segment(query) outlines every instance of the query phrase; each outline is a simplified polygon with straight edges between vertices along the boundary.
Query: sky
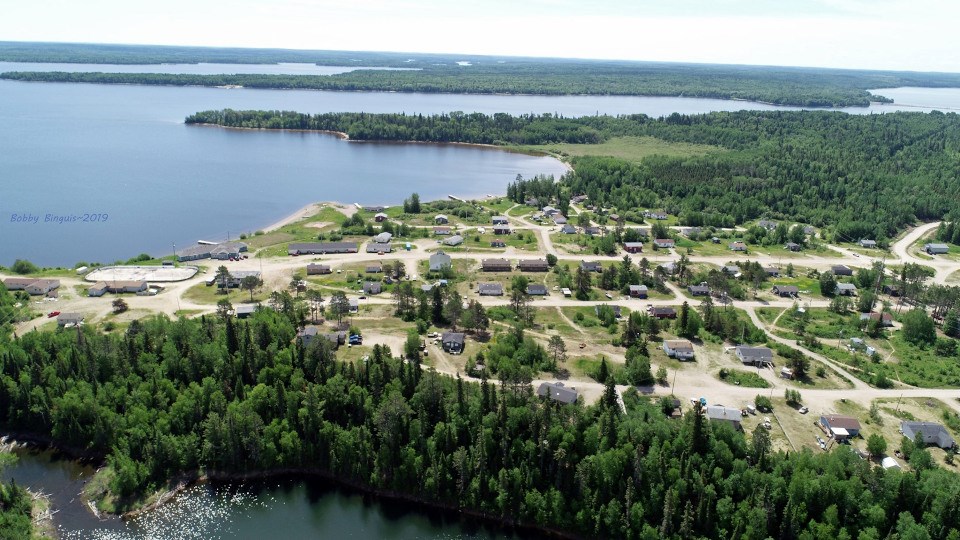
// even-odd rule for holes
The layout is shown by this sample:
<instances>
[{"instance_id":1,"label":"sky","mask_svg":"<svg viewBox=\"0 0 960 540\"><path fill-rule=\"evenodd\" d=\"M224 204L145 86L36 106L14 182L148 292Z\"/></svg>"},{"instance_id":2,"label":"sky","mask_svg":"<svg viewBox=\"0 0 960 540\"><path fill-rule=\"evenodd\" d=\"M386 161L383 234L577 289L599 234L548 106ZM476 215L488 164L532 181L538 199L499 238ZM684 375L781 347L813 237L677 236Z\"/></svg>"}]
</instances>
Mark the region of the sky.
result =
<instances>
[{"instance_id":1,"label":"sky","mask_svg":"<svg viewBox=\"0 0 960 540\"><path fill-rule=\"evenodd\" d=\"M960 19L960 2L953 0L399 0L115 0L32 0L5 2L0 19L0 41L37 41L416 52L744 64L960 72L960 33L953 28Z\"/></svg>"}]
</instances>

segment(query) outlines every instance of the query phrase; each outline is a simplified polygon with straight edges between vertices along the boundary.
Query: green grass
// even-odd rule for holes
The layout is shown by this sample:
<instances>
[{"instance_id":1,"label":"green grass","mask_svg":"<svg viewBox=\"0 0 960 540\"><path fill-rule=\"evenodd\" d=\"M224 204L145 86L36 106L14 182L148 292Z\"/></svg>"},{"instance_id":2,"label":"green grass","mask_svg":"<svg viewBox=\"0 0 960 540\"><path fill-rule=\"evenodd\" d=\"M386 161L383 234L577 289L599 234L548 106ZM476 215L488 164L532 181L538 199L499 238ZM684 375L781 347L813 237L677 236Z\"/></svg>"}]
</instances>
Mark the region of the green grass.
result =
<instances>
[{"instance_id":1,"label":"green grass","mask_svg":"<svg viewBox=\"0 0 960 540\"><path fill-rule=\"evenodd\" d=\"M234 305L250 302L250 292L236 288L237 289L228 289L228 294L219 294L217 285L209 286L203 283L200 283L191 287L185 291L183 298L197 303L215 305L222 299L227 299ZM262 287L259 290L254 292L254 302L261 302L266 301L269 297L270 291Z\"/></svg>"},{"instance_id":2,"label":"green grass","mask_svg":"<svg viewBox=\"0 0 960 540\"><path fill-rule=\"evenodd\" d=\"M769 388L770 384L758 374L741 370L724 368L718 374L718 378L727 383L744 387L755 388Z\"/></svg>"},{"instance_id":3,"label":"green grass","mask_svg":"<svg viewBox=\"0 0 960 540\"><path fill-rule=\"evenodd\" d=\"M802 298L806 298L812 296L823 298L820 288L820 284L818 279L810 278L803 275L796 269L794 277L788 277L783 274L779 277L775 278L770 278L767 284L767 290L771 290L774 285L793 285L798 287ZM781 268L781 272L785 272L785 268Z\"/></svg>"},{"instance_id":4,"label":"green grass","mask_svg":"<svg viewBox=\"0 0 960 540\"><path fill-rule=\"evenodd\" d=\"M681 157L693 157L726 151L716 146L685 143L670 142L647 136L642 137L626 136L612 138L600 144L555 144L523 146L519 150L549 153L563 157L572 156L606 156L615 157L638 163L650 156L659 155Z\"/></svg>"},{"instance_id":5,"label":"green grass","mask_svg":"<svg viewBox=\"0 0 960 540\"><path fill-rule=\"evenodd\" d=\"M757 308L756 312L761 321L768 325L772 324L773 322L780 314L785 309L781 308L762 307L764 308Z\"/></svg>"},{"instance_id":6,"label":"green grass","mask_svg":"<svg viewBox=\"0 0 960 540\"><path fill-rule=\"evenodd\" d=\"M535 233L528 231L518 231L508 235L496 235L489 232L483 234L479 234L474 231L464 233L464 243L458 248L443 248L451 251L462 250L466 247L472 249L485 249L498 251L502 251L504 248L491 248L490 243L495 240L503 241L509 247L514 247L520 250L531 251L536 251L539 246Z\"/></svg>"}]
</instances>

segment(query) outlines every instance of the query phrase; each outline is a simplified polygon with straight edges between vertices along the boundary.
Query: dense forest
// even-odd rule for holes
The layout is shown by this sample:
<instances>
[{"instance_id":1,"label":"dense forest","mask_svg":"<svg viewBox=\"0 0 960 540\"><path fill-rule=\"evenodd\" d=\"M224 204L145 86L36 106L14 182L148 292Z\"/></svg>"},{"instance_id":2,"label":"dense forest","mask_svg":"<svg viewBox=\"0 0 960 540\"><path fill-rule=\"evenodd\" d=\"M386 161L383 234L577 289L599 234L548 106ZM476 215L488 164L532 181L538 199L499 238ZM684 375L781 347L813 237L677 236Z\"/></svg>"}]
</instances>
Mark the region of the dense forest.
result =
<instances>
[{"instance_id":1,"label":"dense forest","mask_svg":"<svg viewBox=\"0 0 960 540\"><path fill-rule=\"evenodd\" d=\"M341 363L322 339L305 348L294 337L297 330L288 314L263 309L246 321L217 317L171 321L159 316L131 324L123 333L105 334L90 326L7 338L0 349L0 420L5 428L51 436L62 445L102 455L114 471L111 488L122 497L148 490L181 471L238 472L301 469L330 474L354 484L484 513L511 522L522 522L590 537L645 538L956 538L960 524L960 476L935 466L926 450L902 443L916 472L885 471L842 447L827 454L772 452L768 433L762 428L746 436L726 426L711 424L695 408L681 421L666 419L662 405L628 393L626 411L620 411L612 385L596 406L562 405L534 396L528 384L472 382L439 374L393 356L389 350L376 345L367 362Z\"/></svg>"},{"instance_id":2,"label":"dense forest","mask_svg":"<svg viewBox=\"0 0 960 540\"><path fill-rule=\"evenodd\" d=\"M673 115L657 119L642 115L565 118L550 115L466 114L422 115L338 113L311 115L285 111L223 111L203 111L187 117L186 122L249 128L327 130L344 132L353 140L403 140L518 145L558 143L596 143L620 136L651 136L667 141L713 145L729 150L696 157L651 157L638 164L615 158L589 156L572 158L575 172L565 178L561 188L568 194L587 194L593 203L625 212L639 208L663 208L690 224L737 224L763 217L830 227L837 241L855 241L861 238L887 238L918 220L940 219L960 205L960 117L951 113L900 113L861 116L832 112L719 112L703 115ZM516 200L523 203L525 190L514 190Z\"/></svg>"},{"instance_id":3,"label":"dense forest","mask_svg":"<svg viewBox=\"0 0 960 540\"><path fill-rule=\"evenodd\" d=\"M348 51L300 51L277 49L254 49L0 42L0 61L23 62L66 62L114 64L207 63L259 63L302 62L339 66L405 68L409 70L366 70L327 76L258 75L166 75L143 73L4 73L0 77L19 80L39 81L210 86L237 85L254 88L284 88L381 91L566 95L586 94L603 95L677 96L747 100L806 107L865 106L871 101L890 101L884 97L871 95L867 90L903 86L940 87L960 87L960 74L869 71L811 68L535 58L411 53L379 53Z\"/></svg>"}]
</instances>

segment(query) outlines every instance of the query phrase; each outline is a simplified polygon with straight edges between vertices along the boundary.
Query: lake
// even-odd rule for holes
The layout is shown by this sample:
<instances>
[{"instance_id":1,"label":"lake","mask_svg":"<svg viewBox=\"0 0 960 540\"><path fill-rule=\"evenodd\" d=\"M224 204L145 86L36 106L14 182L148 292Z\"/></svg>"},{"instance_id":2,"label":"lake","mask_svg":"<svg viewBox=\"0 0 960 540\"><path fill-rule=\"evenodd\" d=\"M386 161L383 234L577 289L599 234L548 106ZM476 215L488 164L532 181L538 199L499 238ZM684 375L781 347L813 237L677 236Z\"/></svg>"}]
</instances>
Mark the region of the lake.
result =
<instances>
[{"instance_id":1,"label":"lake","mask_svg":"<svg viewBox=\"0 0 960 540\"><path fill-rule=\"evenodd\" d=\"M110 64L54 63L0 62L0 73L12 71L43 72L88 72L123 73L197 74L203 75L216 74L257 74L280 75L332 75L362 70L416 71L416 68L361 67L341 66L320 66L308 63L242 64L201 63L193 64Z\"/></svg>"},{"instance_id":2,"label":"lake","mask_svg":"<svg viewBox=\"0 0 960 540\"><path fill-rule=\"evenodd\" d=\"M47 83L0 81L0 246L0 264L8 265L20 257L45 266L72 265L78 261L111 262L145 252L158 256L201 240L221 240L265 227L311 202L329 200L367 204L399 204L415 190L426 200L455 196L472 197L502 193L516 175L563 174L564 166L552 158L521 155L498 150L450 145L347 143L327 134L237 131L183 125L185 116L206 109L279 109L313 113L337 111L396 112L431 114L455 111L491 113L554 113L566 116L643 113L655 117L677 112L688 114L736 110L794 110L760 103L697 98L609 96L519 96L235 89ZM841 110L857 113L921 110L960 104L960 89L903 89L907 105L885 104ZM893 88L876 91L899 100Z\"/></svg>"},{"instance_id":3,"label":"lake","mask_svg":"<svg viewBox=\"0 0 960 540\"><path fill-rule=\"evenodd\" d=\"M512 531L484 522L460 517L456 513L432 510L418 505L395 501L385 501L334 485L326 480L283 478L266 481L246 482L241 485L217 482L190 487L163 506L127 522L113 516L99 519L78 499L85 480L93 474L94 468L59 458L55 453L20 447L16 451L20 460L2 473L3 480L15 479L18 484L49 496L56 526L62 540L129 540L146 538L152 540L196 539L200 540L277 538L277 531L283 531L283 538L348 538L362 540L431 538L462 539L512 539L521 537ZM522 536L529 539L529 531Z\"/></svg>"}]
</instances>

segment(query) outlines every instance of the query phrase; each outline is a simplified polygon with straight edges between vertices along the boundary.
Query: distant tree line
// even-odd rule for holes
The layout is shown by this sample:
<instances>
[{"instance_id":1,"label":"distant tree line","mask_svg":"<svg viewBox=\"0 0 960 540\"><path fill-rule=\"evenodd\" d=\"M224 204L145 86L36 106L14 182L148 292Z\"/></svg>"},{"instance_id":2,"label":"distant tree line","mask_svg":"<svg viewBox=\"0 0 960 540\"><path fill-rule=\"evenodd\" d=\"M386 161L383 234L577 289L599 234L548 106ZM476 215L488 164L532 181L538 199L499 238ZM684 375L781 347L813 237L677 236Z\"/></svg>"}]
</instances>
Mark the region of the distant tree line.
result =
<instances>
[{"instance_id":1,"label":"distant tree line","mask_svg":"<svg viewBox=\"0 0 960 540\"><path fill-rule=\"evenodd\" d=\"M538 178L535 185L521 179L508 189L509 198L521 203L532 197L563 206L571 194L587 194L592 204L630 212L637 208L663 208L690 224L732 225L763 217L811 224L825 229L838 241L856 241L861 238L887 238L918 220L940 219L960 205L960 182L955 175L960 166L960 118L955 114L896 113L880 115L854 115L832 112L778 112L758 111L720 112L703 115L671 115L657 120L643 115L566 118L550 115L467 114L458 112L433 116L393 114L337 113L312 115L283 111L203 111L187 117L186 122L249 128L327 130L344 132L354 140L397 140L522 145L558 143L597 143L619 136L650 136L669 141L719 146L729 150L696 157L649 156L640 164L613 157L573 157L574 172L565 176L561 186Z\"/></svg>"}]
</instances>

